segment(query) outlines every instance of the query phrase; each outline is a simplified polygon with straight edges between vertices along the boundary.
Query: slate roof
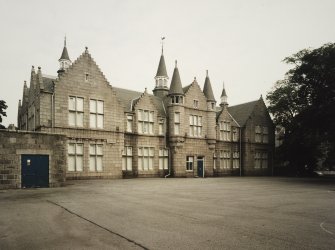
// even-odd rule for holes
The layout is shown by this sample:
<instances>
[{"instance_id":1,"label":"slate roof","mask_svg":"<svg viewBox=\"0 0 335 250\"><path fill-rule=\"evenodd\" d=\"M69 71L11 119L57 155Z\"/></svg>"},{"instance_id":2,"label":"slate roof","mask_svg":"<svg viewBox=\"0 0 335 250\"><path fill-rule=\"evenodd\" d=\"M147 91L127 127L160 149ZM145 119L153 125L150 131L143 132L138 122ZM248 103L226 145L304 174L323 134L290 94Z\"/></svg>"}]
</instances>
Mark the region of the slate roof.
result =
<instances>
[{"instance_id":1,"label":"slate roof","mask_svg":"<svg viewBox=\"0 0 335 250\"><path fill-rule=\"evenodd\" d=\"M169 95L174 94L176 94L183 95L184 93L181 82L179 71L176 64L176 68L175 66L171 82L169 93Z\"/></svg>"},{"instance_id":2,"label":"slate roof","mask_svg":"<svg viewBox=\"0 0 335 250\"><path fill-rule=\"evenodd\" d=\"M208 75L207 74L204 85L203 92L205 95L208 101L214 101L215 103L215 98L213 92L210 80Z\"/></svg>"},{"instance_id":3,"label":"slate roof","mask_svg":"<svg viewBox=\"0 0 335 250\"><path fill-rule=\"evenodd\" d=\"M53 92L54 91L53 88L53 83L57 77L56 76L42 75L43 82L44 86L44 90L49 92Z\"/></svg>"},{"instance_id":4,"label":"slate roof","mask_svg":"<svg viewBox=\"0 0 335 250\"><path fill-rule=\"evenodd\" d=\"M165 63L164 55L162 54L160 58L159 65L157 70L156 77L159 76L164 76L168 77Z\"/></svg>"},{"instance_id":5,"label":"slate roof","mask_svg":"<svg viewBox=\"0 0 335 250\"><path fill-rule=\"evenodd\" d=\"M244 126L255 107L259 100L255 100L257 101L253 101L237 105L229 107L228 106L228 111L239 124L240 126Z\"/></svg>"},{"instance_id":6,"label":"slate roof","mask_svg":"<svg viewBox=\"0 0 335 250\"><path fill-rule=\"evenodd\" d=\"M132 109L134 105L141 97L143 93L136 91L124 89L123 88L113 87L113 88L116 92L118 98L126 109L126 111L132 111ZM158 115L164 117L166 116L164 106L162 99L158 98L158 97L148 94L158 111Z\"/></svg>"},{"instance_id":7,"label":"slate roof","mask_svg":"<svg viewBox=\"0 0 335 250\"><path fill-rule=\"evenodd\" d=\"M70 60L66 46L64 46L61 56L59 60L63 59L66 60Z\"/></svg>"}]
</instances>

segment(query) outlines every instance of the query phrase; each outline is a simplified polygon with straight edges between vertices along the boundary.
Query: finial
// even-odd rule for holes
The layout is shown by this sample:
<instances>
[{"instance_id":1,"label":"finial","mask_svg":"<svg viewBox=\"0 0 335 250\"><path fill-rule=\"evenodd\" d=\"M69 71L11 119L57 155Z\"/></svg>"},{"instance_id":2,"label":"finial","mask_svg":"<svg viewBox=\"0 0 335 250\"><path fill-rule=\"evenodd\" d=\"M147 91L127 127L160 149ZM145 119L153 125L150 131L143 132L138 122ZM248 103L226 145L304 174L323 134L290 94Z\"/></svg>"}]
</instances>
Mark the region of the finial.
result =
<instances>
[{"instance_id":1,"label":"finial","mask_svg":"<svg viewBox=\"0 0 335 250\"><path fill-rule=\"evenodd\" d=\"M66 36L65 34L64 41L64 47L66 47Z\"/></svg>"},{"instance_id":2,"label":"finial","mask_svg":"<svg viewBox=\"0 0 335 250\"><path fill-rule=\"evenodd\" d=\"M206 77L208 77L208 70L206 70Z\"/></svg>"},{"instance_id":3,"label":"finial","mask_svg":"<svg viewBox=\"0 0 335 250\"><path fill-rule=\"evenodd\" d=\"M85 51L87 54L88 50L88 47L86 45L85 47Z\"/></svg>"},{"instance_id":4,"label":"finial","mask_svg":"<svg viewBox=\"0 0 335 250\"><path fill-rule=\"evenodd\" d=\"M38 70L41 70L41 68L42 67L38 66Z\"/></svg>"},{"instance_id":5,"label":"finial","mask_svg":"<svg viewBox=\"0 0 335 250\"><path fill-rule=\"evenodd\" d=\"M175 60L175 68L177 68L177 60Z\"/></svg>"},{"instance_id":6,"label":"finial","mask_svg":"<svg viewBox=\"0 0 335 250\"><path fill-rule=\"evenodd\" d=\"M145 86L145 93L147 93L147 88Z\"/></svg>"},{"instance_id":7,"label":"finial","mask_svg":"<svg viewBox=\"0 0 335 250\"><path fill-rule=\"evenodd\" d=\"M165 37L161 37L162 49L162 56L163 54L163 50L164 48L163 49L164 45L164 41L162 40L165 40Z\"/></svg>"},{"instance_id":8,"label":"finial","mask_svg":"<svg viewBox=\"0 0 335 250\"><path fill-rule=\"evenodd\" d=\"M225 89L225 85L223 80L223 89Z\"/></svg>"},{"instance_id":9,"label":"finial","mask_svg":"<svg viewBox=\"0 0 335 250\"><path fill-rule=\"evenodd\" d=\"M194 82L196 82L196 77L194 77Z\"/></svg>"},{"instance_id":10,"label":"finial","mask_svg":"<svg viewBox=\"0 0 335 250\"><path fill-rule=\"evenodd\" d=\"M24 81L24 85L26 86L27 85L27 81L25 79Z\"/></svg>"}]
</instances>

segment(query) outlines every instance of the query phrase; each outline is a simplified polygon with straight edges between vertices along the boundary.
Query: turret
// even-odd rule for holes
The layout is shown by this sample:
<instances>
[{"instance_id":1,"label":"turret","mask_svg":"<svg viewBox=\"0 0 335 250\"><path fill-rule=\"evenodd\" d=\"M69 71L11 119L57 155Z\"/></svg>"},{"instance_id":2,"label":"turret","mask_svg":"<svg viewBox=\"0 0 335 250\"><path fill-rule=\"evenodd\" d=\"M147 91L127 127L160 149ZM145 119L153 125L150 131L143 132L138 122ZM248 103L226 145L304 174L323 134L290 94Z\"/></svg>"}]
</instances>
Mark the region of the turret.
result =
<instances>
[{"instance_id":1,"label":"turret","mask_svg":"<svg viewBox=\"0 0 335 250\"><path fill-rule=\"evenodd\" d=\"M221 100L220 106L224 108L227 108L228 107L227 96L225 89L224 82L223 84L223 88L222 93L220 98Z\"/></svg>"},{"instance_id":2,"label":"turret","mask_svg":"<svg viewBox=\"0 0 335 250\"><path fill-rule=\"evenodd\" d=\"M65 36L64 42L64 46L60 59L58 60L60 64L60 67L58 71L57 72L59 75L65 72L66 69L71 65L71 61L69 57L66 45L66 38Z\"/></svg>"},{"instance_id":3,"label":"turret","mask_svg":"<svg viewBox=\"0 0 335 250\"><path fill-rule=\"evenodd\" d=\"M215 108L216 100L215 100L211 84L208 74L208 70L206 70L206 76L204 85L203 92L207 99L207 109L210 110L215 110Z\"/></svg>"},{"instance_id":4,"label":"turret","mask_svg":"<svg viewBox=\"0 0 335 250\"><path fill-rule=\"evenodd\" d=\"M168 95L170 98L170 103L173 104L183 104L183 100L184 94L181 83L179 71L177 65L177 59L175 62L175 67L172 78L169 93L168 91Z\"/></svg>"},{"instance_id":5,"label":"turret","mask_svg":"<svg viewBox=\"0 0 335 250\"><path fill-rule=\"evenodd\" d=\"M154 95L162 98L167 95L169 90L167 84L168 86L168 82L169 78L167 74L164 56L163 51L163 44L162 46L162 50L160 59L157 71L155 78L155 87L153 91Z\"/></svg>"},{"instance_id":6,"label":"turret","mask_svg":"<svg viewBox=\"0 0 335 250\"><path fill-rule=\"evenodd\" d=\"M171 149L174 152L171 156L171 171L172 175L176 174L177 175L183 174L185 171L184 165L177 156L179 153L179 151L183 146L185 139L185 128L184 124L187 122L188 123L189 118L185 116L184 97L184 93L182 87L179 71L177 65L177 61L175 61L175 66L168 95L169 99L168 109L169 133L169 144Z\"/></svg>"},{"instance_id":7,"label":"turret","mask_svg":"<svg viewBox=\"0 0 335 250\"><path fill-rule=\"evenodd\" d=\"M207 108L208 112L206 112L207 128L206 134L207 138L207 143L209 144L209 148L214 150L216 141L216 133L214 127L215 129L216 121L216 111L215 113L216 100L215 100L210 80L208 73L208 70L206 70L206 76L204 85L203 92L206 97L207 101Z\"/></svg>"}]
</instances>

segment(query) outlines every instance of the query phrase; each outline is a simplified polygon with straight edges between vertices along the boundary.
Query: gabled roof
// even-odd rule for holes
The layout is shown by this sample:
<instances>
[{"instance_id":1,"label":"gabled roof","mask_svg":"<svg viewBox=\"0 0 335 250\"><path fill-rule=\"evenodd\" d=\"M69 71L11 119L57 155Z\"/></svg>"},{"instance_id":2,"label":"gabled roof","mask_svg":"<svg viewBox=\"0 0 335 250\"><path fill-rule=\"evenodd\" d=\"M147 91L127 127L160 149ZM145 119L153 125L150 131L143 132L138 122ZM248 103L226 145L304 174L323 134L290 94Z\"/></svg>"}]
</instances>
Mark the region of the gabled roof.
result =
<instances>
[{"instance_id":1,"label":"gabled roof","mask_svg":"<svg viewBox=\"0 0 335 250\"><path fill-rule=\"evenodd\" d=\"M183 88L183 92L186 93L189 89L191 87L192 83L184 87Z\"/></svg>"},{"instance_id":2,"label":"gabled roof","mask_svg":"<svg viewBox=\"0 0 335 250\"><path fill-rule=\"evenodd\" d=\"M118 98L126 109L125 111L133 111L133 108L136 102L142 97L143 93L139 92L116 87L112 87L116 92ZM158 97L148 94L158 111L158 115L164 117L166 116L163 101Z\"/></svg>"},{"instance_id":3,"label":"gabled roof","mask_svg":"<svg viewBox=\"0 0 335 250\"><path fill-rule=\"evenodd\" d=\"M169 93L169 95L175 94L184 95L183 88L182 90L182 85L179 72L177 65L177 60L176 62L176 66L175 66L171 82Z\"/></svg>"},{"instance_id":4,"label":"gabled roof","mask_svg":"<svg viewBox=\"0 0 335 250\"><path fill-rule=\"evenodd\" d=\"M48 92L54 92L54 82L56 78L57 77L52 76L48 76L44 75L42 77L43 80L44 90Z\"/></svg>"},{"instance_id":5,"label":"gabled roof","mask_svg":"<svg viewBox=\"0 0 335 250\"><path fill-rule=\"evenodd\" d=\"M159 65L157 70L156 77L159 76L163 76L168 77L166 68L165 61L163 53L162 54L160 58Z\"/></svg>"},{"instance_id":6,"label":"gabled roof","mask_svg":"<svg viewBox=\"0 0 335 250\"><path fill-rule=\"evenodd\" d=\"M214 96L210 80L208 75L208 71L207 74L204 85L203 92L205 95L208 101L212 101L214 102L216 101Z\"/></svg>"},{"instance_id":7,"label":"gabled roof","mask_svg":"<svg viewBox=\"0 0 335 250\"><path fill-rule=\"evenodd\" d=\"M244 126L246 123L249 117L253 111L256 105L259 101L260 100L257 100L253 101L237 105L229 107L228 106L228 111L233 117L240 125L240 126Z\"/></svg>"}]
</instances>

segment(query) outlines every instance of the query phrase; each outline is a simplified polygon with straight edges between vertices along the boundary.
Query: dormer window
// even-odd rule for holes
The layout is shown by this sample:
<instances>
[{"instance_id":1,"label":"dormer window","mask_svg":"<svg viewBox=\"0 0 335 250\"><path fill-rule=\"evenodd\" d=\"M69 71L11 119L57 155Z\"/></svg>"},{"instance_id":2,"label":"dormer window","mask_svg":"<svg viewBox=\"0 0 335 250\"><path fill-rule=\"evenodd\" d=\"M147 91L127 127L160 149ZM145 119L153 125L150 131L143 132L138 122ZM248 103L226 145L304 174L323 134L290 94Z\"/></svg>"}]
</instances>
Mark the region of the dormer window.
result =
<instances>
[{"instance_id":1,"label":"dormer window","mask_svg":"<svg viewBox=\"0 0 335 250\"><path fill-rule=\"evenodd\" d=\"M194 108L198 108L198 100L194 100Z\"/></svg>"}]
</instances>

